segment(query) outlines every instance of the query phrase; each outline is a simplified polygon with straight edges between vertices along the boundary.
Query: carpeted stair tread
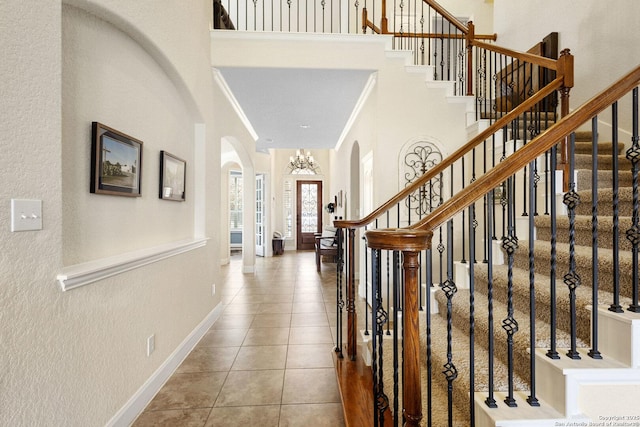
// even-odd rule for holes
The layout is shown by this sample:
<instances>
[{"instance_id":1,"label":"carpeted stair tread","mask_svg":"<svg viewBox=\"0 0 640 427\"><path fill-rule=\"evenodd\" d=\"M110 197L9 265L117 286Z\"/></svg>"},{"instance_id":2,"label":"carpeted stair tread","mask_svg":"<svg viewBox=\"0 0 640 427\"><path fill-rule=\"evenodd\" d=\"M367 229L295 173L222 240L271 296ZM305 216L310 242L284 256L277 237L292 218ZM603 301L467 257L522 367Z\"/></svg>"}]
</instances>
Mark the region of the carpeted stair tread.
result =
<instances>
[{"instance_id":1,"label":"carpeted stair tread","mask_svg":"<svg viewBox=\"0 0 640 427\"><path fill-rule=\"evenodd\" d=\"M589 136L587 139L579 140L576 137L575 148L575 153L580 154L591 155L592 153L593 142L592 141L591 134L589 131ZM613 151L613 146L612 142L600 141L598 143L598 155L608 155L610 156ZM617 153L621 155L624 151L625 144L620 142L619 142L617 146Z\"/></svg>"},{"instance_id":2,"label":"carpeted stair tread","mask_svg":"<svg viewBox=\"0 0 640 427\"><path fill-rule=\"evenodd\" d=\"M592 170L593 166L593 156L589 153L587 154L575 154L575 169L585 169ZM611 155L598 154L598 170L612 170L613 166L613 161ZM618 166L620 170L631 170L631 162L623 155L618 155Z\"/></svg>"},{"instance_id":3,"label":"carpeted stair tread","mask_svg":"<svg viewBox=\"0 0 640 427\"><path fill-rule=\"evenodd\" d=\"M588 287L592 286L592 247L575 245L574 250L574 256L576 267L576 271L580 277L582 286ZM598 288L610 292L614 289L612 281L614 269L612 251L600 250L596 263L598 270ZM550 243L538 240L534 244L534 254L536 265L544 271L548 270L550 263ZM564 276L569 270L570 255L568 243L557 243L557 271L560 273L558 277ZM529 251L527 242L521 241L519 246L514 255L514 266L528 271L529 265ZM619 271L632 271L633 265L633 260L631 252L619 251ZM619 279L621 296L631 296L631 284L632 278L628 275L620 275Z\"/></svg>"},{"instance_id":4,"label":"carpeted stair tread","mask_svg":"<svg viewBox=\"0 0 640 427\"><path fill-rule=\"evenodd\" d=\"M592 173L590 169L579 169L575 171L577 176L576 181L576 190L587 190L592 188ZM611 188L613 187L613 175L611 170L599 170L597 174L598 178L598 188L602 189ZM619 188L624 187L631 187L632 183L632 172L629 170L618 170L618 184Z\"/></svg>"},{"instance_id":5,"label":"carpeted stair tread","mask_svg":"<svg viewBox=\"0 0 640 427\"><path fill-rule=\"evenodd\" d=\"M488 298L480 292L474 292L474 322L476 343L487 349L489 335L494 336L495 356L507 365L507 335L502 326L502 321L508 318L508 307L506 303L495 299L493 301L493 330L490 332L489 319ZM530 320L528 310L524 311L514 308L513 317L518 324L518 331L513 335L514 351L514 366L529 366L530 360ZM453 321L458 330L469 329L469 300L470 290L461 288L452 299ZM551 341L551 329L549 324L543 320L537 318L536 325L536 348L549 348ZM570 334L558 328L556 332L557 345L562 348L571 346ZM440 313L446 312L446 296L441 292L435 295L439 305ZM496 378L499 384L506 384L506 378ZM581 341L577 344L581 347L586 347L588 343ZM498 384L497 389L502 390Z\"/></svg>"},{"instance_id":6,"label":"carpeted stair tread","mask_svg":"<svg viewBox=\"0 0 640 427\"><path fill-rule=\"evenodd\" d=\"M576 142L579 141L587 141L591 142L593 138L593 134L592 131L576 131L575 134L575 138Z\"/></svg>"},{"instance_id":7,"label":"carpeted stair tread","mask_svg":"<svg viewBox=\"0 0 640 427\"><path fill-rule=\"evenodd\" d=\"M622 217L625 216L630 218L633 214L633 189L629 187L620 187L618 191L618 215ZM612 207L614 194L612 188L598 188L598 202L597 206L599 216L604 216L613 215ZM580 190L576 192L580 198L580 201L576 208L576 215L592 215L592 190Z\"/></svg>"},{"instance_id":8,"label":"carpeted stair tread","mask_svg":"<svg viewBox=\"0 0 640 427\"><path fill-rule=\"evenodd\" d=\"M592 242L592 215L576 215L575 220L575 244L583 246L591 246ZM613 216L599 216L597 231L599 248L604 249L611 249L613 245L612 231L613 229ZM551 242L551 217L546 214L535 217L536 236L538 240ZM632 227L632 217L619 217L619 233L618 244L620 250L629 251L632 249L632 244L626 237L626 231ZM557 230L556 235L557 242L569 243L569 218L563 216L556 219Z\"/></svg>"},{"instance_id":9,"label":"carpeted stair tread","mask_svg":"<svg viewBox=\"0 0 640 427\"><path fill-rule=\"evenodd\" d=\"M577 325L577 337L585 342L589 341L590 333L590 320L591 312L587 307L592 305L591 287L581 286L576 289ZM570 331L570 306L569 291L563 281L564 271L558 271L555 283L556 295L556 316L557 328L566 332ZM537 272L535 276L536 317L542 321L550 323L551 280L548 275ZM529 296L530 290L528 270L514 268L512 274L512 288L514 305L516 309L527 312L529 308ZM492 282L494 301L499 301L504 304L507 300L507 292L508 284L507 275L508 267L504 265L497 265L493 267L494 273ZM488 293L488 269L486 264L478 264L475 272L476 292ZM601 304L610 304L613 298L610 292L599 289L598 298ZM632 301L628 298L622 296L621 300L627 305Z\"/></svg>"}]
</instances>

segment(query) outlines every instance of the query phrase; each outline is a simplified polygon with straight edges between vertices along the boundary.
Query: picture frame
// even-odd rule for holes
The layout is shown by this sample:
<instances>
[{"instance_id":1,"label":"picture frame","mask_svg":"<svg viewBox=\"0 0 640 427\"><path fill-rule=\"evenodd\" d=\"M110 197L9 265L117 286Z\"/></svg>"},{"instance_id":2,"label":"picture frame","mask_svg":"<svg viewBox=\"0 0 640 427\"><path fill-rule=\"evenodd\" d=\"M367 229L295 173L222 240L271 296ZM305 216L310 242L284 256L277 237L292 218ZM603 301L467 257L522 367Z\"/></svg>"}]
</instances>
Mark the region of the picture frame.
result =
<instances>
[{"instance_id":1,"label":"picture frame","mask_svg":"<svg viewBox=\"0 0 640 427\"><path fill-rule=\"evenodd\" d=\"M98 122L92 122L91 176L90 181L90 193L133 197L141 197L143 142L139 140Z\"/></svg>"},{"instance_id":2,"label":"picture frame","mask_svg":"<svg viewBox=\"0 0 640 427\"><path fill-rule=\"evenodd\" d=\"M160 168L159 191L159 198L164 200L179 201L185 201L186 167L186 161L178 157L163 150L160 153Z\"/></svg>"}]
</instances>

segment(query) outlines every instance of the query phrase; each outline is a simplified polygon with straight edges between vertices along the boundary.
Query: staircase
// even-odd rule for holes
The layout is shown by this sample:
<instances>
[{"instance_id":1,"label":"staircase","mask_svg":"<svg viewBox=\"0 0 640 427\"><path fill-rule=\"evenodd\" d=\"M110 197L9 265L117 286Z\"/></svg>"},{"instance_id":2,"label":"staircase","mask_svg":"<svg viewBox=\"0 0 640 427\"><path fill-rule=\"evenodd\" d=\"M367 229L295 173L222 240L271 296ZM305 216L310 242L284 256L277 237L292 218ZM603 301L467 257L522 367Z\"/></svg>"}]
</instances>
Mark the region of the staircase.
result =
<instances>
[{"instance_id":1,"label":"staircase","mask_svg":"<svg viewBox=\"0 0 640 427\"><path fill-rule=\"evenodd\" d=\"M539 406L530 406L526 399L530 396L530 300L529 243L521 239L513 259L512 284L513 318L518 322L518 331L513 336L514 383L515 408L509 408L503 401L508 394L508 352L506 334L500 325L508 316L508 266L493 265L491 296L489 290L488 264L480 262L474 264L474 338L475 342L474 375L476 426L557 426L570 420L576 422L597 422L599 416L639 412L619 405L615 410L615 402L593 390L579 389L588 383L609 383L611 391L640 388L640 359L635 355L638 351L637 330L640 326L640 314L627 312L616 316L607 309L614 299L614 280L620 284L620 305L626 309L631 303L632 246L624 232L631 228L633 211L631 163L625 156L622 142L616 147L619 165L619 278L614 270L613 241L611 143L598 143L598 199L601 203L598 210L598 292L600 306L601 337L616 336L601 344L601 359L590 357L592 286L592 152L592 133L577 132L575 148L575 174L580 202L575 211L575 265L582 282L576 290L576 342L572 343L569 292L562 278L570 269L571 253L569 221L565 211L557 217L556 252L556 345L559 360L550 359L546 353L551 347L551 280L549 276L551 237L551 217L542 214L535 217L535 342L540 388L536 399ZM443 291L433 287L432 317L430 319L433 389L428 392L426 315L420 314L423 415L422 425L448 426L447 380L442 372L447 362L447 297ZM468 280L457 276L458 291L451 299L451 357L457 370L457 378L453 381L451 417L453 426L470 426L469 311L470 289L461 289ZM494 396L498 408L489 408L485 402L488 395L489 336L493 338ZM384 384L393 384L392 340L385 340ZM572 360L564 354L573 346L585 362ZM582 390L582 402L588 394L596 403L586 407L578 401L578 390ZM618 330L607 318L617 316L627 327ZM489 324L489 299L493 309L493 325ZM429 396L435 411L426 407ZM528 232L520 230L517 235L526 236Z\"/></svg>"}]
</instances>

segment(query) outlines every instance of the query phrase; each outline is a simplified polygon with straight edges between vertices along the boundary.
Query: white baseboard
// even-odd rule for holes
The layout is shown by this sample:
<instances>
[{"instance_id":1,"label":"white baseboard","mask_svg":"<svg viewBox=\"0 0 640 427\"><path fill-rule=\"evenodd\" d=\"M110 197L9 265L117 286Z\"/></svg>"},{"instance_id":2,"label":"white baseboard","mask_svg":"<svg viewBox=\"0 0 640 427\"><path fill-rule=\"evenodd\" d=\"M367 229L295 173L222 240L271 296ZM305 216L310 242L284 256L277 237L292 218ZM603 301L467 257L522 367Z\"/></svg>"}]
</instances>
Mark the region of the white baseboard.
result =
<instances>
[{"instance_id":1,"label":"white baseboard","mask_svg":"<svg viewBox=\"0 0 640 427\"><path fill-rule=\"evenodd\" d=\"M223 310L223 304L219 303L205 318L183 341L143 385L137 391L121 409L106 423L105 427L129 427L149 403L203 336L211 327L220 316Z\"/></svg>"}]
</instances>

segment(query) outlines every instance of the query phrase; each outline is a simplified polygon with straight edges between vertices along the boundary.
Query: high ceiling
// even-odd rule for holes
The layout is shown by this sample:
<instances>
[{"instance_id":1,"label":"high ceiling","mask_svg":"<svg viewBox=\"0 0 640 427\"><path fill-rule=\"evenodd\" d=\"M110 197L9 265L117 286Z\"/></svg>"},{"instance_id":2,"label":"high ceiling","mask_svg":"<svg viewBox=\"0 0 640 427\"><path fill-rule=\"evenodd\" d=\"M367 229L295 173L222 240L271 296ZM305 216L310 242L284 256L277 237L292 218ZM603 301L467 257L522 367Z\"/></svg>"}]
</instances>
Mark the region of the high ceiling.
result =
<instances>
[{"instance_id":1,"label":"high ceiling","mask_svg":"<svg viewBox=\"0 0 640 427\"><path fill-rule=\"evenodd\" d=\"M323 149L335 147L352 112L372 72L368 70L346 70L283 68L241 68L226 67L218 69L259 137L256 146L257 151L265 151L271 148L296 148Z\"/></svg>"}]
</instances>

